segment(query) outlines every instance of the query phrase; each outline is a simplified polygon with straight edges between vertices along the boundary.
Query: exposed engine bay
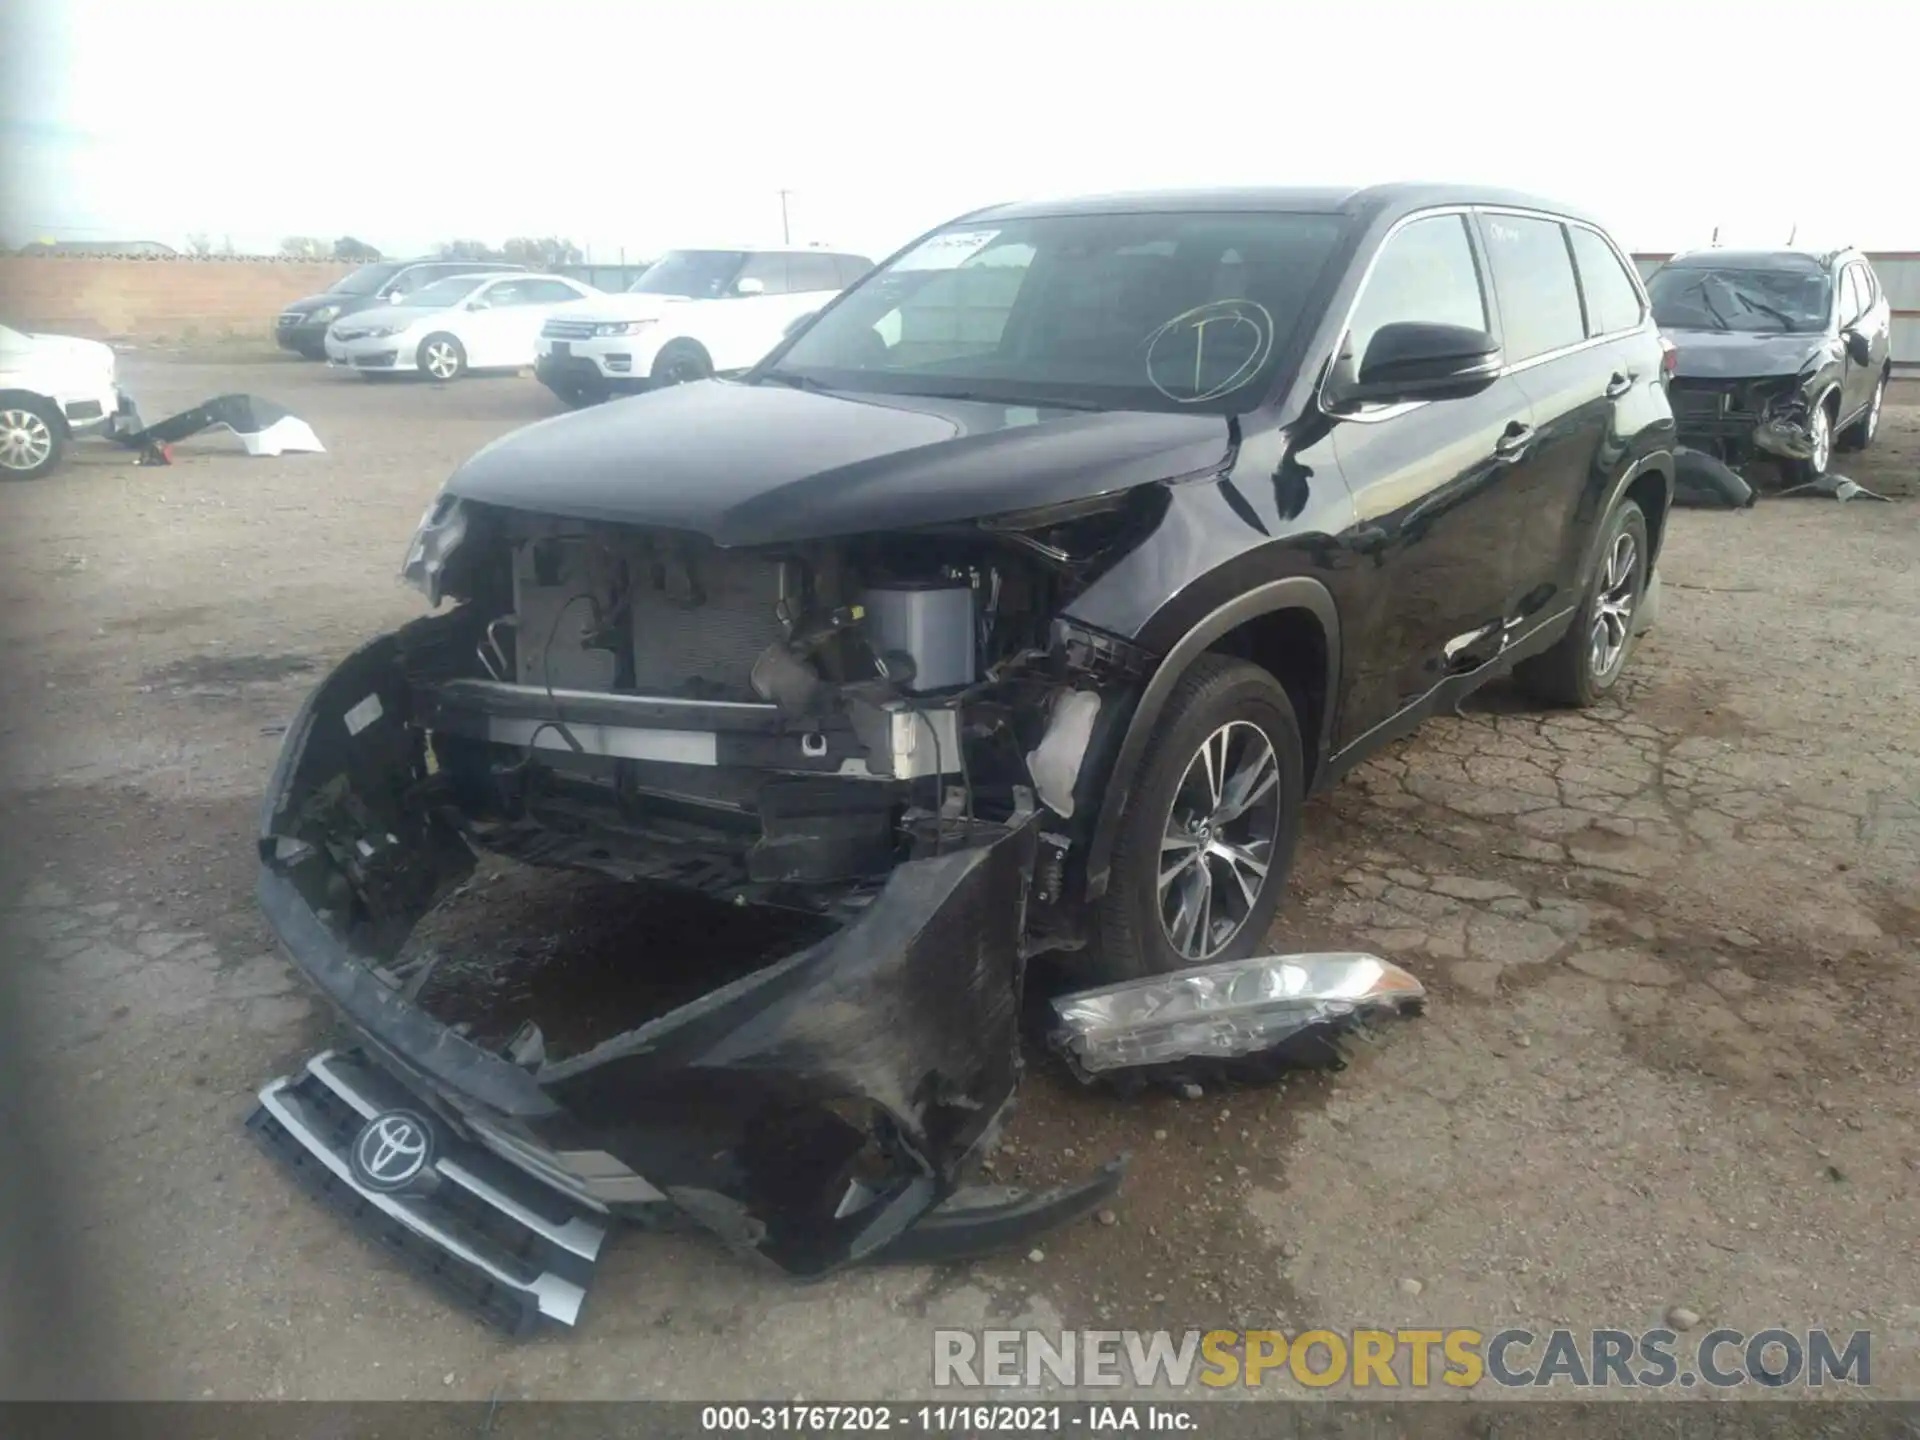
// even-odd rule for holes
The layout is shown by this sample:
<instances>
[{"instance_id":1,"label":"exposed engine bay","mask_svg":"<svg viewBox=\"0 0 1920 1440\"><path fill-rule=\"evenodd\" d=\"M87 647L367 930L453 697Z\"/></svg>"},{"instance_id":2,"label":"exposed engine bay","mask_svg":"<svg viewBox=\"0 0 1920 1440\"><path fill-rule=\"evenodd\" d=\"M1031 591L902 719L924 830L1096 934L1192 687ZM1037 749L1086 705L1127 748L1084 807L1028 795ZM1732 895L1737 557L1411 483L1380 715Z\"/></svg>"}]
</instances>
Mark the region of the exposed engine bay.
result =
<instances>
[{"instance_id":1,"label":"exposed engine bay","mask_svg":"<svg viewBox=\"0 0 1920 1440\"><path fill-rule=\"evenodd\" d=\"M864 537L759 550L723 550L696 536L463 507L458 548L434 586L464 602L401 636L410 712L450 811L476 845L521 861L683 885L737 903L775 903L820 912L857 904L903 860L936 853L1035 812L1040 849L1031 949L1077 943L1064 919L1039 913L1059 897L1084 761L1102 719L1124 714L1131 696L1124 647L1077 636L1055 617L1104 550L1139 521L1139 493L1049 516L1033 528Z\"/></svg>"}]
</instances>

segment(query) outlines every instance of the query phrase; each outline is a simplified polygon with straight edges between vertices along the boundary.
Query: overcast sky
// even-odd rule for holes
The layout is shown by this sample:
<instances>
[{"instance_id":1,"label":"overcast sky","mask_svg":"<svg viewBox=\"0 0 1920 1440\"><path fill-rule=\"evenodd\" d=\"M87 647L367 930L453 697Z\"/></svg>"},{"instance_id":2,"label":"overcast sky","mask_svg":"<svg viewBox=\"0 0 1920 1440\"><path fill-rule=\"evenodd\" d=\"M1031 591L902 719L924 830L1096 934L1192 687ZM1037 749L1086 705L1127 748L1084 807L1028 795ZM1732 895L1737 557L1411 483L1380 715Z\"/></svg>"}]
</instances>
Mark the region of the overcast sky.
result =
<instances>
[{"instance_id":1,"label":"overcast sky","mask_svg":"<svg viewBox=\"0 0 1920 1440\"><path fill-rule=\"evenodd\" d=\"M1457 179L1542 191L1599 212L1632 249L1727 241L1835 240L1875 248L1920 248L1920 199L1889 84L1870 75L1910 51L1916 28L1893 2L1826 0L1814 25L1772 19L1771 7L1696 0L1294 4L1205 0L893 0L889 3L571 0L512 6L418 0L255 0L250 4L136 0L15 0L6 55L7 238L228 239L240 250L272 250L286 234L357 235L392 253L420 252L447 238L563 234L608 259L673 246L778 240L786 188L794 236L881 253L965 208L1025 196L1151 186Z\"/></svg>"}]
</instances>

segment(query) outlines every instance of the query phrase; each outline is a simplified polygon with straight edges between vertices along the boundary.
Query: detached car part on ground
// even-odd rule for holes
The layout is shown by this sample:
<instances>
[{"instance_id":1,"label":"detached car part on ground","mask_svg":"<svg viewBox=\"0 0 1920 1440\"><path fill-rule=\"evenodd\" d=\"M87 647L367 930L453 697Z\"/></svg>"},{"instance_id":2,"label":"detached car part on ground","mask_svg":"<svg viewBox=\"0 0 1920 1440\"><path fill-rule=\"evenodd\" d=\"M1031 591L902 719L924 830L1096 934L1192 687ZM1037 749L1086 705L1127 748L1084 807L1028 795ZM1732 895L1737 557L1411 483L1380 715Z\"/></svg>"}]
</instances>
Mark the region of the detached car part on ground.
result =
<instances>
[{"instance_id":1,"label":"detached car part on ground","mask_svg":"<svg viewBox=\"0 0 1920 1440\"><path fill-rule=\"evenodd\" d=\"M503 1324L572 1318L607 1217L682 1216L799 1276L865 1259L950 1257L1025 1239L1112 1191L1118 1164L1051 1196L967 1190L1017 1084L1026 964L1044 952L1100 988L1060 1000L1054 1041L1079 1075L1115 1082L1263 1066L1362 1014L1418 1000L1417 981L1369 957L1258 958L1283 891L1307 793L1489 679L1511 672L1550 703L1591 704L1614 687L1634 641L1672 490L1672 423L1644 294L1616 246L1589 220L1524 197L1398 186L1352 193L1264 192L1000 207L934 232L837 299L740 381L702 381L530 426L485 448L452 476L413 538L404 573L441 610L367 644L320 685L291 729L262 815L260 901L287 950L358 1034L361 1050L266 1087L255 1127L303 1177ZM501 1002L456 1030L413 932L484 856L599 874L785 920L791 943L745 960L634 935L631 966L694 976L662 1003L600 1014L594 1033L551 1044L538 1014Z\"/></svg>"},{"instance_id":2,"label":"detached car part on ground","mask_svg":"<svg viewBox=\"0 0 1920 1440\"><path fill-rule=\"evenodd\" d=\"M1702 503L1741 503L1737 488L1713 463L1736 469L1754 459L1772 461L1791 487L1818 487L1827 475L1835 449L1865 449L1877 436L1891 367L1891 307L1868 261L1856 251L1736 250L1711 249L1675 256L1648 280L1657 321L1678 350L1670 389L1680 443L1706 457L1693 466L1703 481Z\"/></svg>"}]
</instances>

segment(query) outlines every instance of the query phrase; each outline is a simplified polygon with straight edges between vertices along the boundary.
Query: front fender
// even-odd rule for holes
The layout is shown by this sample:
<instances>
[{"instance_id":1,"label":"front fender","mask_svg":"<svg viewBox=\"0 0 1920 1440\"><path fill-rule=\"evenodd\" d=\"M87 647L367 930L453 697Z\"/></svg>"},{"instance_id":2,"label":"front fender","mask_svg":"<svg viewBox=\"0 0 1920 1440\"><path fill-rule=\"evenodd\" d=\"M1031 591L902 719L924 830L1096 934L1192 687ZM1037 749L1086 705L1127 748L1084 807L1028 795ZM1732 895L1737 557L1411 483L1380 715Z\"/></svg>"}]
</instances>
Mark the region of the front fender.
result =
<instances>
[{"instance_id":1,"label":"front fender","mask_svg":"<svg viewBox=\"0 0 1920 1440\"><path fill-rule=\"evenodd\" d=\"M1106 892L1120 822L1130 797L1143 754L1180 678L1198 657L1231 631L1255 618L1290 610L1306 610L1319 622L1326 642L1323 712L1317 726L1320 765L1314 767L1321 774L1334 727L1332 711L1337 693L1341 662L1341 634L1338 610L1330 591L1318 578L1292 575L1253 587L1214 609L1192 626L1170 649L1146 683L1108 772L1110 779L1088 840L1084 882L1086 899L1093 900Z\"/></svg>"}]
</instances>

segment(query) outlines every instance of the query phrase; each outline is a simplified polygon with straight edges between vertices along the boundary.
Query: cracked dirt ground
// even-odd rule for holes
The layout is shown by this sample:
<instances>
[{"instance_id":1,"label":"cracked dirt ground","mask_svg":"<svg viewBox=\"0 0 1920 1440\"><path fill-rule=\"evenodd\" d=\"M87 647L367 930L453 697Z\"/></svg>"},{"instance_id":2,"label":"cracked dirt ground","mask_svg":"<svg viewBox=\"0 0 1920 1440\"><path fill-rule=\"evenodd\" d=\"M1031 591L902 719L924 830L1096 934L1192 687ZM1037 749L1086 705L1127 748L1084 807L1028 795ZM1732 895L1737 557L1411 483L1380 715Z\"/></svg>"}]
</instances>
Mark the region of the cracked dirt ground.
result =
<instances>
[{"instance_id":1,"label":"cracked dirt ground","mask_svg":"<svg viewBox=\"0 0 1920 1440\"><path fill-rule=\"evenodd\" d=\"M1312 808L1278 947L1375 947L1429 982L1430 1014L1362 1045L1351 1069L1266 1090L1119 1100L1073 1087L1037 1056L995 1175L1032 1184L1132 1151L1134 1170L1112 1213L1050 1237L1040 1250L952 1270L859 1271L807 1288L755 1271L697 1236L624 1234L602 1264L581 1330L511 1347L445 1306L295 1191L240 1131L253 1088L331 1039L328 1018L278 957L252 906L249 831L282 726L307 686L355 642L417 609L391 576L410 528L442 475L489 438L554 409L529 380L373 387L309 366L144 356L126 362L127 382L151 414L236 388L274 397L314 424L330 454L253 462L209 439L185 444L172 470L143 470L92 446L58 479L0 489L8 695L4 719L6 900L20 967L39 997L73 1216L109 1306L100 1342L121 1393L183 1397L894 1396L927 1393L932 1325L1280 1326L1575 1324L1643 1329L1680 1304L1718 1325L1870 1328L1877 1389L1920 1395L1920 1158L1915 1035L1920 1032L1920 505L1776 501L1744 514L1677 513L1664 564L1665 608L1616 702L1589 714L1534 714L1497 689L1377 758ZM524 959L566 946L629 954L632 912L569 880L502 909L489 943ZM1865 484L1911 496L1920 464L1920 396L1906 390L1874 454L1843 465Z\"/></svg>"}]
</instances>

